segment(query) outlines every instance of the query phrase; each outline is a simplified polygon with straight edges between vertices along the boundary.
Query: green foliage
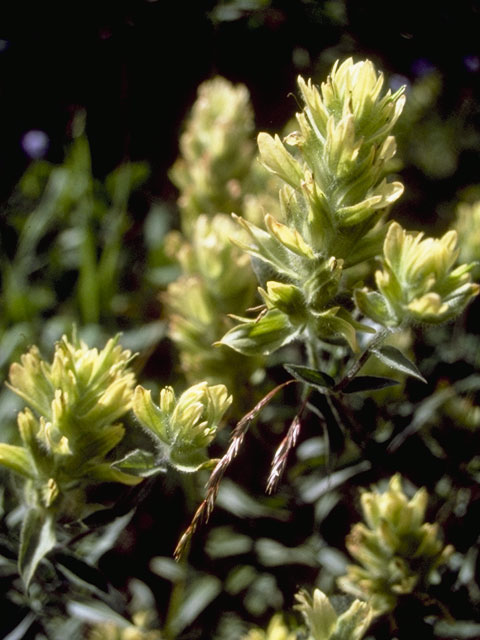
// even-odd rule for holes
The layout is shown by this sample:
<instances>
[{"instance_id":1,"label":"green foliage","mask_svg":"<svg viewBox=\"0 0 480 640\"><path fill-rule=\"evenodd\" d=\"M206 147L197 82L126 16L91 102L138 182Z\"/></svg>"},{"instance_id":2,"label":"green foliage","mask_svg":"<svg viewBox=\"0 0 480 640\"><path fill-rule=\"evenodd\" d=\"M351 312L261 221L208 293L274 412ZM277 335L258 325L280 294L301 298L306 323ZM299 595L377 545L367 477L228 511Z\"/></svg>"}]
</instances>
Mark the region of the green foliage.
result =
<instances>
[{"instance_id":1,"label":"green foliage","mask_svg":"<svg viewBox=\"0 0 480 640\"><path fill-rule=\"evenodd\" d=\"M74 136L63 163L57 167L41 161L33 163L21 180L19 187L19 200L32 210L26 220L17 214L18 247L13 260L9 262L2 256L4 274L2 297L5 307L2 321L32 320L37 314L54 308L58 301L54 295L59 283L37 280L38 271L44 268L45 258L39 250L43 239L54 232L54 241L50 251L50 263L46 271L52 280L59 277L58 273L76 269L78 273L75 289L75 318L93 323L114 313L120 304L119 295L120 273L126 264L122 248L123 238L131 223L127 210L130 193L148 178L148 167L143 163L124 164L107 176L103 186L92 176L90 148L84 133L84 115L78 114L73 129Z\"/></svg>"},{"instance_id":2,"label":"green foliage","mask_svg":"<svg viewBox=\"0 0 480 640\"><path fill-rule=\"evenodd\" d=\"M477 267L475 189L459 208L455 225L437 240L386 218L402 194L394 133L396 120L403 161L422 163L431 176L442 171L423 154L405 149L410 133L400 119L407 91L390 89L370 60L335 62L326 81L317 88L312 80L297 79L303 106L284 138L260 132L256 154L254 116L247 89L219 77L203 83L185 125L171 179L178 188L179 229L172 231L168 204L153 205L142 227L129 211L131 192L145 181L149 171L144 163L124 163L99 182L94 176L82 117L73 122L73 139L62 165L34 162L20 183L17 199L9 204L6 228L19 241L16 250L1 256L0 367L11 366L7 385L26 406L22 407L9 393L0 395L0 418L5 426L0 451L5 481L0 500L0 571L8 601L18 612L10 638L31 632L35 640L72 638L146 640L204 637L253 640L353 640L398 637L476 637L480 591L477 580L478 530L475 523L480 475L478 447L478 339L469 330L469 316L459 317L480 290L471 280ZM441 89L438 77L415 84L406 105L406 122L425 131L425 117ZM117 591L97 565L111 552L133 558ZM226 2L216 20L237 20L245 12L270 12L270 3ZM387 482L389 488L360 492L364 521L352 525L358 487ZM427 485L409 498L401 486ZM209 532L199 530L218 502ZM268 496L257 497L258 482L265 477ZM436 523L425 522L428 498ZM179 538L177 562L168 556ZM55 344L51 361L40 356ZM63 338L73 320L80 328ZM321 12L342 8L332 1ZM145 535L154 546L139 548ZM107 338L123 328L123 337Z\"/></svg>"},{"instance_id":3,"label":"green foliage","mask_svg":"<svg viewBox=\"0 0 480 640\"><path fill-rule=\"evenodd\" d=\"M480 258L478 233L480 216L480 200L471 204L464 202L458 205L455 223L455 229L458 235L458 247L460 255L460 259L468 263L475 262L474 272L477 276L479 271L478 262Z\"/></svg>"}]
</instances>

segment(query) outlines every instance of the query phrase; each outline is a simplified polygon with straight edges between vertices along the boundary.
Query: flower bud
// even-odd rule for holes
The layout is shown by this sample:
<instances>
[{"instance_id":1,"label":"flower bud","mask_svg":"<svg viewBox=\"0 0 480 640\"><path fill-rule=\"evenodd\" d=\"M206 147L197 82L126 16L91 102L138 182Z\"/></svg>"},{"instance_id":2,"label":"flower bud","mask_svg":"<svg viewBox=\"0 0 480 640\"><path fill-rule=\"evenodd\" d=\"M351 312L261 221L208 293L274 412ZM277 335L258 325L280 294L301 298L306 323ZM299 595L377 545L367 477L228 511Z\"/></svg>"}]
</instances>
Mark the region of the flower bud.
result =
<instances>
[{"instance_id":1,"label":"flower bud","mask_svg":"<svg viewBox=\"0 0 480 640\"><path fill-rule=\"evenodd\" d=\"M224 385L209 386L205 381L189 388L177 400L171 387L164 388L160 393L160 399L158 407L152 400L151 393L140 386L136 387L133 403L134 413L142 425L155 440L160 451L171 464L181 471L193 472L209 461L204 451L213 439L226 411L232 402L232 398Z\"/></svg>"},{"instance_id":2,"label":"flower bud","mask_svg":"<svg viewBox=\"0 0 480 640\"><path fill-rule=\"evenodd\" d=\"M370 606L357 600L352 603L347 611L338 616L326 595L318 589L314 589L313 596L308 595L305 591L301 591L295 596L299 604L295 607L302 612L312 640L361 640L370 625L372 614Z\"/></svg>"},{"instance_id":3,"label":"flower bud","mask_svg":"<svg viewBox=\"0 0 480 640\"><path fill-rule=\"evenodd\" d=\"M424 238L422 233L415 234L406 232L397 222L391 224L384 243L384 271L376 271L376 282L383 299L378 298L378 294L357 291L356 302L362 312L387 326L398 326L403 323L419 322L437 323L450 320L457 316L480 289L479 285L471 283L470 271L474 264L453 267L458 255L456 231L449 231L440 239Z\"/></svg>"}]
</instances>

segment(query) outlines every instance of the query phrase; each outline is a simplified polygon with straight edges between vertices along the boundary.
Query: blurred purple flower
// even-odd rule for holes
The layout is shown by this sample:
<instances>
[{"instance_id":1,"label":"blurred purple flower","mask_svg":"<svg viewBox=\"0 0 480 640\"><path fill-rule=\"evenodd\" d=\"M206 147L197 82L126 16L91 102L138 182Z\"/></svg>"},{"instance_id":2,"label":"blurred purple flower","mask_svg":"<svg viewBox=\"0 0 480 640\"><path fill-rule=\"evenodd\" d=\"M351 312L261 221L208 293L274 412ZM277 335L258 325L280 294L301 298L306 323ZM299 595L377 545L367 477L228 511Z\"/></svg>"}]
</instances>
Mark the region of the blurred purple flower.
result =
<instances>
[{"instance_id":1,"label":"blurred purple flower","mask_svg":"<svg viewBox=\"0 0 480 640\"><path fill-rule=\"evenodd\" d=\"M394 92L401 88L401 87L405 85L407 92L410 87L410 83L407 77L400 74L392 74L389 79L389 85L390 89Z\"/></svg>"},{"instance_id":2,"label":"blurred purple flower","mask_svg":"<svg viewBox=\"0 0 480 640\"><path fill-rule=\"evenodd\" d=\"M411 66L411 70L414 76L418 77L422 77L431 73L435 70L435 66L426 58L419 58L413 62Z\"/></svg>"},{"instance_id":3,"label":"blurred purple flower","mask_svg":"<svg viewBox=\"0 0 480 640\"><path fill-rule=\"evenodd\" d=\"M469 72L475 73L479 71L480 69L480 60L479 56L475 55L467 55L469 56L465 56L463 61L465 66Z\"/></svg>"},{"instance_id":4,"label":"blurred purple flower","mask_svg":"<svg viewBox=\"0 0 480 640\"><path fill-rule=\"evenodd\" d=\"M21 142L22 148L28 157L32 159L38 159L44 157L49 147L49 139L46 133L40 130L31 130L23 135Z\"/></svg>"}]
</instances>

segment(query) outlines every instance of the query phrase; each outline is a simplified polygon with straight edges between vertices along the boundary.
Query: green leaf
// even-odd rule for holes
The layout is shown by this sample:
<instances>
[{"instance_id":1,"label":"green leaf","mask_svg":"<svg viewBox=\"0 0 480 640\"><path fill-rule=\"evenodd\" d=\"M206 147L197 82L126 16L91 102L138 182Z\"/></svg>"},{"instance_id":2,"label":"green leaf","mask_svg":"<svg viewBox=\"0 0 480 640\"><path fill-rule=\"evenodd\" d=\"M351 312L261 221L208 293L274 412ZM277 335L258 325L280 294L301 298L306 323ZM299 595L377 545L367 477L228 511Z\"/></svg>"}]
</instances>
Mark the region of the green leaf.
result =
<instances>
[{"instance_id":1,"label":"green leaf","mask_svg":"<svg viewBox=\"0 0 480 640\"><path fill-rule=\"evenodd\" d=\"M28 478L34 477L34 473L28 452L24 447L12 445L4 443L0 443L0 464L21 475Z\"/></svg>"},{"instance_id":2,"label":"green leaf","mask_svg":"<svg viewBox=\"0 0 480 640\"><path fill-rule=\"evenodd\" d=\"M350 381L342 390L343 393L354 393L368 391L378 390L399 384L399 381L384 377L370 376L357 376Z\"/></svg>"},{"instance_id":3,"label":"green leaf","mask_svg":"<svg viewBox=\"0 0 480 640\"><path fill-rule=\"evenodd\" d=\"M384 296L378 292L374 291L368 291L364 289L357 289L354 293L355 304L362 313L368 317L372 318L377 323L387 326L395 323L395 318Z\"/></svg>"},{"instance_id":4,"label":"green leaf","mask_svg":"<svg viewBox=\"0 0 480 640\"><path fill-rule=\"evenodd\" d=\"M203 575L190 581L184 593L181 604L169 626L169 631L174 634L167 637L177 637L187 626L191 624L208 605L218 596L221 591L221 581L216 577L209 575Z\"/></svg>"},{"instance_id":5,"label":"green leaf","mask_svg":"<svg viewBox=\"0 0 480 640\"><path fill-rule=\"evenodd\" d=\"M55 565L69 580L73 584L87 590L91 593L104 597L109 592L109 585L107 579L101 571L87 562L82 558L67 550L57 551L52 559Z\"/></svg>"},{"instance_id":6,"label":"green leaf","mask_svg":"<svg viewBox=\"0 0 480 640\"><path fill-rule=\"evenodd\" d=\"M408 359L400 350L393 346L389 345L384 346L373 349L372 352L377 358L395 370L412 376L426 383L427 381L413 362Z\"/></svg>"},{"instance_id":7,"label":"green leaf","mask_svg":"<svg viewBox=\"0 0 480 640\"><path fill-rule=\"evenodd\" d=\"M435 634L444 638L450 638L454 640L461 640L465 639L474 640L480 637L480 623L468 620L459 620L453 621L440 620L435 626Z\"/></svg>"},{"instance_id":8,"label":"green leaf","mask_svg":"<svg viewBox=\"0 0 480 640\"><path fill-rule=\"evenodd\" d=\"M22 527L18 562L20 574L27 590L40 562L56 544L56 539L53 514L47 510L36 508L31 508L26 513L24 518Z\"/></svg>"},{"instance_id":9,"label":"green leaf","mask_svg":"<svg viewBox=\"0 0 480 640\"><path fill-rule=\"evenodd\" d=\"M304 176L301 166L285 148L278 135L273 137L266 133L262 132L258 135L257 140L261 158L264 165L272 172L280 177L294 188L299 188Z\"/></svg>"},{"instance_id":10,"label":"green leaf","mask_svg":"<svg viewBox=\"0 0 480 640\"><path fill-rule=\"evenodd\" d=\"M163 462L157 462L157 457L151 452L140 449L135 449L113 464L115 468L128 473L145 478L161 473L165 472L166 468Z\"/></svg>"},{"instance_id":11,"label":"green leaf","mask_svg":"<svg viewBox=\"0 0 480 640\"><path fill-rule=\"evenodd\" d=\"M105 179L105 186L108 193L115 204L126 204L130 193L143 183L145 182L149 175L150 171L147 163L143 162L129 162L121 165L112 171Z\"/></svg>"},{"instance_id":12,"label":"green leaf","mask_svg":"<svg viewBox=\"0 0 480 640\"><path fill-rule=\"evenodd\" d=\"M32 624L35 622L37 615L31 610L21 621L15 628L8 633L8 635L4 636L4 640L22 640L27 637L28 637L27 633Z\"/></svg>"},{"instance_id":13,"label":"green leaf","mask_svg":"<svg viewBox=\"0 0 480 640\"><path fill-rule=\"evenodd\" d=\"M243 554L250 552L253 546L253 541L250 536L235 532L233 528L229 526L222 526L212 530L208 537L205 547L207 553L212 559L225 558Z\"/></svg>"},{"instance_id":14,"label":"green leaf","mask_svg":"<svg viewBox=\"0 0 480 640\"><path fill-rule=\"evenodd\" d=\"M235 244L255 258L256 258L273 267L273 273L277 274L281 274L289 280L296 281L299 279L299 270L303 271L302 265L310 260L301 258L286 247L273 235L268 233L262 229L240 217L234 215L234 219L245 229L253 241L253 245L236 239L232 240ZM294 266L292 268L292 257ZM273 275L268 279L272 279Z\"/></svg>"},{"instance_id":15,"label":"green leaf","mask_svg":"<svg viewBox=\"0 0 480 640\"><path fill-rule=\"evenodd\" d=\"M266 567L282 566L296 564L304 566L317 567L318 565L317 553L313 544L306 543L295 547L287 546L276 540L268 538L260 538L255 541L255 551L262 565Z\"/></svg>"},{"instance_id":16,"label":"green leaf","mask_svg":"<svg viewBox=\"0 0 480 640\"><path fill-rule=\"evenodd\" d=\"M187 473L192 473L208 467L210 460L206 455L204 449L177 447L172 447L169 453L169 463L179 471Z\"/></svg>"},{"instance_id":17,"label":"green leaf","mask_svg":"<svg viewBox=\"0 0 480 640\"><path fill-rule=\"evenodd\" d=\"M134 486L142 482L143 478L138 476L125 473L115 468L113 464L108 462L93 464L92 467L86 469L85 473L91 481L121 483L130 486Z\"/></svg>"},{"instance_id":18,"label":"green leaf","mask_svg":"<svg viewBox=\"0 0 480 640\"><path fill-rule=\"evenodd\" d=\"M352 325L349 320L343 318L339 307L333 307L321 313L312 312L312 315L315 319L315 330L320 338L327 341L333 340L340 337L348 343L352 351L356 352L358 348L355 329Z\"/></svg>"},{"instance_id":19,"label":"green leaf","mask_svg":"<svg viewBox=\"0 0 480 640\"><path fill-rule=\"evenodd\" d=\"M176 561L171 557L157 556L151 559L149 563L149 569L155 574L173 583L177 583L185 580L186 576L187 566Z\"/></svg>"},{"instance_id":20,"label":"green leaf","mask_svg":"<svg viewBox=\"0 0 480 640\"><path fill-rule=\"evenodd\" d=\"M125 629L131 626L131 622L112 609L112 608L100 601L92 600L88 602L71 601L67 603L67 612L73 617L78 618L92 624L99 624L112 623L121 629Z\"/></svg>"},{"instance_id":21,"label":"green leaf","mask_svg":"<svg viewBox=\"0 0 480 640\"><path fill-rule=\"evenodd\" d=\"M288 511L261 502L253 497L230 479L226 478L221 483L217 499L218 506L232 514L238 518L245 518L249 519L260 518L269 518L281 521L287 521L290 517Z\"/></svg>"},{"instance_id":22,"label":"green leaf","mask_svg":"<svg viewBox=\"0 0 480 640\"><path fill-rule=\"evenodd\" d=\"M332 640L336 639L341 640L361 640L371 623L373 615L371 606L367 603L356 600L350 605L352 606L340 616L337 621L337 628Z\"/></svg>"},{"instance_id":23,"label":"green leaf","mask_svg":"<svg viewBox=\"0 0 480 640\"><path fill-rule=\"evenodd\" d=\"M168 417L153 401L151 397L151 391L145 389L140 385L136 387L133 398L133 410L135 415L143 427L147 429L149 433L160 440L159 444L168 442L167 430L168 426Z\"/></svg>"},{"instance_id":24,"label":"green leaf","mask_svg":"<svg viewBox=\"0 0 480 640\"><path fill-rule=\"evenodd\" d=\"M330 376L322 371L299 365L289 364L285 364L284 367L288 373L298 380L304 383L319 389L323 392L327 389L332 389L335 384L335 380Z\"/></svg>"},{"instance_id":25,"label":"green leaf","mask_svg":"<svg viewBox=\"0 0 480 640\"><path fill-rule=\"evenodd\" d=\"M223 344L244 355L251 356L258 356L259 354L268 355L293 340L300 331L291 325L287 315L278 310L274 309L269 311L258 320L252 320L238 325L226 333L218 344Z\"/></svg>"}]
</instances>

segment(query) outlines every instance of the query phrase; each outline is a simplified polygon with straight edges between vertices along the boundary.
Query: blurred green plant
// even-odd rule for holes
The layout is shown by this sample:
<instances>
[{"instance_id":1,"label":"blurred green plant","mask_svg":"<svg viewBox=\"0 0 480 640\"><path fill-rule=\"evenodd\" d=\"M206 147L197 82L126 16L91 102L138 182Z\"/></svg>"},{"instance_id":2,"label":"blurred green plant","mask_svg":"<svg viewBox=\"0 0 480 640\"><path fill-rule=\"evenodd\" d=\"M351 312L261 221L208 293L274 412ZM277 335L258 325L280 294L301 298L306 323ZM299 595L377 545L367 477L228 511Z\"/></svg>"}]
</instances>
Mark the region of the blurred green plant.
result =
<instances>
[{"instance_id":1,"label":"blurred green plant","mask_svg":"<svg viewBox=\"0 0 480 640\"><path fill-rule=\"evenodd\" d=\"M253 111L246 86L235 86L223 78L217 77L201 85L180 141L180 155L169 174L180 191L178 203L181 214L181 232L169 234L166 245L168 254L180 264L182 275L169 285L163 298L169 314L169 335L178 348L182 370L190 382L205 379L213 383L224 383L230 388L235 388L253 376L261 377L262 358L248 359L239 356L234 357L224 346L212 347L233 324L227 315L238 314L255 304L256 280L248 256L232 243L239 241L244 234L228 215L232 212L257 220L262 207L274 201L275 182L255 160Z\"/></svg>"},{"instance_id":2,"label":"blurred green plant","mask_svg":"<svg viewBox=\"0 0 480 640\"><path fill-rule=\"evenodd\" d=\"M191 243L183 240L180 234L169 236L169 253L176 256L181 266L182 276L168 285L164 298L169 315L169 335L179 349L181 367L189 381L205 379L213 383L223 382L230 388L235 388L241 380L247 379L261 367L262 362L258 359L248 360L240 356L232 358L231 352L222 347L213 350L212 346L232 324L226 313L239 313L254 302L255 280L248 256L231 244L231 239L239 235L237 227L229 217L220 213L210 217L204 214L198 217L194 225Z\"/></svg>"},{"instance_id":3,"label":"blurred green plant","mask_svg":"<svg viewBox=\"0 0 480 640\"><path fill-rule=\"evenodd\" d=\"M478 236L480 225L480 200L472 203L463 202L458 205L455 218L454 227L458 235L458 243L460 259L465 262L474 262L473 274L477 277L479 273L480 249L480 239Z\"/></svg>"},{"instance_id":4,"label":"blurred green plant","mask_svg":"<svg viewBox=\"0 0 480 640\"><path fill-rule=\"evenodd\" d=\"M341 589L370 603L376 615L392 611L402 595L414 593L420 596L426 592L433 577L433 573L440 565L444 564L453 552L453 547L443 545L440 539L438 525L424 522L428 498L427 492L423 487L409 500L403 491L401 477L397 474L391 478L387 491L363 492L361 496L362 509L366 524L360 522L354 526L347 538L346 546L352 557L360 564L348 566L346 577L342 577L337 581Z\"/></svg>"},{"instance_id":5,"label":"blurred green plant","mask_svg":"<svg viewBox=\"0 0 480 640\"><path fill-rule=\"evenodd\" d=\"M75 284L76 313L83 323L94 323L116 314L122 306L121 295L119 289L121 272L125 265L123 238L131 223L128 211L128 203L131 192L145 181L150 171L145 163L125 163L108 175L103 185L92 176L90 147L85 136L85 115L80 111L72 125L73 138L62 165L55 166L41 160L33 163L20 182L18 202L12 206L31 209L26 217L23 210L12 214L18 236L17 250L10 261L2 254L2 296L5 306L2 322L7 323L32 320L35 315L55 307L59 303L55 295L62 272L77 270L78 278ZM46 237L50 238L47 258L41 244Z\"/></svg>"}]
</instances>

